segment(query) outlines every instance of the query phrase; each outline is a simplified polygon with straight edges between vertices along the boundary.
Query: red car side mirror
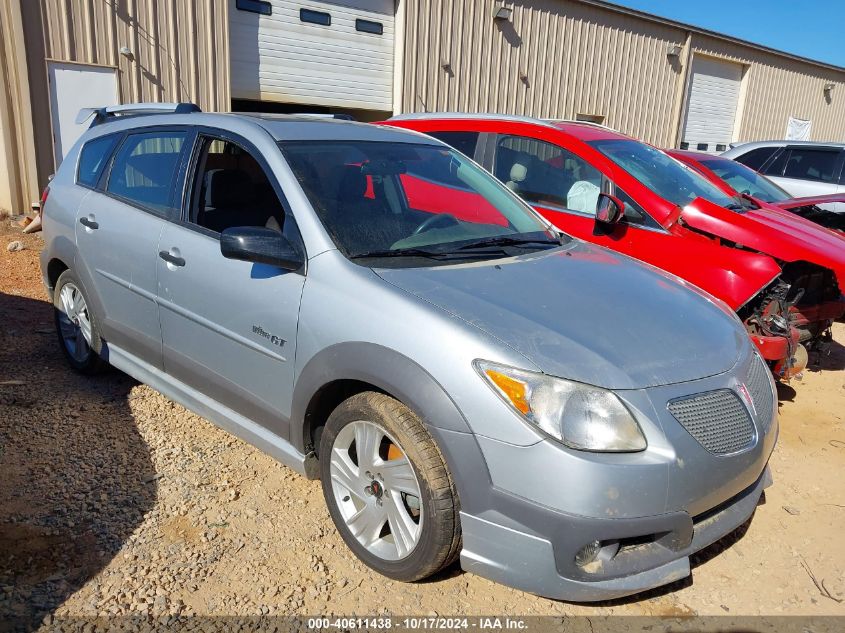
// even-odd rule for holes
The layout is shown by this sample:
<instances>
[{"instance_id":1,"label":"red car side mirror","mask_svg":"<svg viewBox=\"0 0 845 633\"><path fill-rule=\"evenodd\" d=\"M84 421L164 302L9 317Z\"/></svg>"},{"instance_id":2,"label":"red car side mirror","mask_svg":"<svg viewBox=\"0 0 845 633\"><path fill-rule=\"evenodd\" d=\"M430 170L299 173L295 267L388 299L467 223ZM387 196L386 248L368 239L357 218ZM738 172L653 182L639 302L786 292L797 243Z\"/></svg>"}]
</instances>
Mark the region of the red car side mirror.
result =
<instances>
[{"instance_id":1,"label":"red car side mirror","mask_svg":"<svg viewBox=\"0 0 845 633\"><path fill-rule=\"evenodd\" d=\"M600 193L598 198L596 210L596 221L601 223L610 225L618 223L624 217L624 203L618 198L612 195L604 193Z\"/></svg>"}]
</instances>

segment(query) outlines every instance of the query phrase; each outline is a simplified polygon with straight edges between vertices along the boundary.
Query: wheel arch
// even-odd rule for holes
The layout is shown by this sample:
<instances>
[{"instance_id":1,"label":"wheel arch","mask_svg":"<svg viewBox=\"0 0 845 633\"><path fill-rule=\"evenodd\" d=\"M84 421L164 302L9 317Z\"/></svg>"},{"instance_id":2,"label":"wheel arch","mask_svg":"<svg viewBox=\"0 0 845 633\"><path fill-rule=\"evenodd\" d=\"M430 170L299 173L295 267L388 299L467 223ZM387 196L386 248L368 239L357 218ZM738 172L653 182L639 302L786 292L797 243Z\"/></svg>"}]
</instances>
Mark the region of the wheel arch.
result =
<instances>
[{"instance_id":1,"label":"wheel arch","mask_svg":"<svg viewBox=\"0 0 845 633\"><path fill-rule=\"evenodd\" d=\"M394 350L376 344L363 342L352 342L333 345L323 350L310 359L300 372L294 389L291 420L291 444L306 455L315 451L315 435L338 404L354 394L369 390L382 392L402 402L419 416L425 425L446 430L467 433L471 432L463 416L445 390L428 372L413 360Z\"/></svg>"}]
</instances>

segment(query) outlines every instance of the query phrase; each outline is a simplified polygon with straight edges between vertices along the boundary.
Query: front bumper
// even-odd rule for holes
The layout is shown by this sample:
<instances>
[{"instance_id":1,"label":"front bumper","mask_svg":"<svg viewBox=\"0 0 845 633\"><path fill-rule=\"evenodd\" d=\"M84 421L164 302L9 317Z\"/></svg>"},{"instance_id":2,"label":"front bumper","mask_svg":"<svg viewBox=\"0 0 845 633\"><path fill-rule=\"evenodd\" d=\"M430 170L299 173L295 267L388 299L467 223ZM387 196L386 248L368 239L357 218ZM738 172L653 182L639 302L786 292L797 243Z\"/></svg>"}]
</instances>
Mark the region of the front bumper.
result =
<instances>
[{"instance_id":1,"label":"front bumper","mask_svg":"<svg viewBox=\"0 0 845 633\"><path fill-rule=\"evenodd\" d=\"M547 510L546 521L562 526L567 533L558 543L461 512L464 547L460 556L463 569L494 581L549 598L580 602L608 600L634 594L682 579L690 574L690 556L725 536L746 522L753 514L763 491L772 481L768 466L756 482L727 502L693 518L684 512L634 519L598 519L572 516ZM602 564L596 573L573 573L571 561L578 544L594 540L620 540L623 545L611 561Z\"/></svg>"},{"instance_id":2,"label":"front bumper","mask_svg":"<svg viewBox=\"0 0 845 633\"><path fill-rule=\"evenodd\" d=\"M616 392L636 418L648 441L648 449L637 453L594 453L570 450L549 439L522 447L475 435L431 429L447 459L461 497L463 538L462 564L465 569L510 586L551 598L579 601L596 601L621 597L666 584L690 574L689 556L737 528L752 515L763 490L771 481L767 465L778 435L777 405L770 375L763 369L771 398L768 408L762 399L753 405L754 437L748 447L726 455L710 452L691 435L668 410L667 404L680 397L729 389L737 395L752 389L752 368L761 369L750 350L731 372L694 381L639 390ZM575 563L576 553L594 540L608 546L597 562L581 567ZM618 544L618 551L607 553Z\"/></svg>"}]
</instances>

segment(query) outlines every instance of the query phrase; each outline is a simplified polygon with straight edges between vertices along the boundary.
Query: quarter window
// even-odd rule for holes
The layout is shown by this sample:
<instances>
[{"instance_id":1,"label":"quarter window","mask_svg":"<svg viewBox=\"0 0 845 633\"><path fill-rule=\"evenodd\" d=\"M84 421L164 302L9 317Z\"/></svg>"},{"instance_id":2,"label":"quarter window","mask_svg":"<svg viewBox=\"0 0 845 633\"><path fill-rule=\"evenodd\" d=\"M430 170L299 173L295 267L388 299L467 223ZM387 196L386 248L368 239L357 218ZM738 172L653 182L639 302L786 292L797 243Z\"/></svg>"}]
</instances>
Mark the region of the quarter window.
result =
<instances>
[{"instance_id":1,"label":"quarter window","mask_svg":"<svg viewBox=\"0 0 845 633\"><path fill-rule=\"evenodd\" d=\"M177 178L186 137L186 133L169 131L129 135L118 151L110 173L107 192L140 206L161 214L170 215L178 209L179 205L175 191Z\"/></svg>"},{"instance_id":2,"label":"quarter window","mask_svg":"<svg viewBox=\"0 0 845 633\"><path fill-rule=\"evenodd\" d=\"M757 148L738 156L735 160L759 172L765 162L777 151L778 147L760 147L762 148Z\"/></svg>"},{"instance_id":3,"label":"quarter window","mask_svg":"<svg viewBox=\"0 0 845 633\"><path fill-rule=\"evenodd\" d=\"M77 183L90 187L95 187L112 152L116 144L119 137L116 135L110 135L91 140L82 147L78 164L77 179Z\"/></svg>"},{"instance_id":4,"label":"quarter window","mask_svg":"<svg viewBox=\"0 0 845 633\"><path fill-rule=\"evenodd\" d=\"M601 172L576 155L554 144L527 137L503 136L498 140L494 172L498 179L528 202L546 207L560 207L595 216L596 205L603 181Z\"/></svg>"}]
</instances>

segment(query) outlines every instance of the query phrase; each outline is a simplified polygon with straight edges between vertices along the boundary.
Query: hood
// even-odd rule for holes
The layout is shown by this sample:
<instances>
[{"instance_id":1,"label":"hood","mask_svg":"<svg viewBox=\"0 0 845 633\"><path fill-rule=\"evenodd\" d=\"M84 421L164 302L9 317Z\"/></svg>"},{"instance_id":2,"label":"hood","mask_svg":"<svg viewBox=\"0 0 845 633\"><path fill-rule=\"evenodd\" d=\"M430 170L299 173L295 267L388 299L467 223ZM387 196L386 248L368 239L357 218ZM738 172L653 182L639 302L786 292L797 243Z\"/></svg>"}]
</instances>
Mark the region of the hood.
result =
<instances>
[{"instance_id":1,"label":"hood","mask_svg":"<svg viewBox=\"0 0 845 633\"><path fill-rule=\"evenodd\" d=\"M743 327L727 308L704 292L617 253L574 240L564 247L520 257L449 266L407 269L376 269L376 273L388 282L436 306L491 335L516 350L547 374L612 389L634 389L692 380L728 371L750 343Z\"/></svg>"},{"instance_id":2,"label":"hood","mask_svg":"<svg viewBox=\"0 0 845 633\"><path fill-rule=\"evenodd\" d=\"M788 199L770 203L778 207L789 210L806 206L818 205L836 203L845 203L845 193L836 193L816 196L812 196Z\"/></svg>"},{"instance_id":3,"label":"hood","mask_svg":"<svg viewBox=\"0 0 845 633\"><path fill-rule=\"evenodd\" d=\"M797 215L781 210L764 208L738 213L699 198L683 209L683 219L689 225L699 230L755 250L785 262L806 261L832 270L836 275L840 289L845 288L845 241L841 236Z\"/></svg>"}]
</instances>

